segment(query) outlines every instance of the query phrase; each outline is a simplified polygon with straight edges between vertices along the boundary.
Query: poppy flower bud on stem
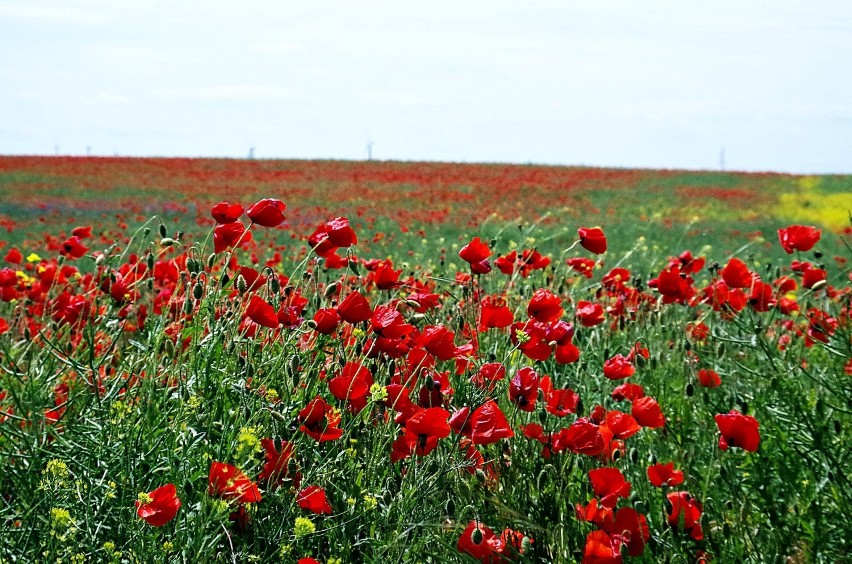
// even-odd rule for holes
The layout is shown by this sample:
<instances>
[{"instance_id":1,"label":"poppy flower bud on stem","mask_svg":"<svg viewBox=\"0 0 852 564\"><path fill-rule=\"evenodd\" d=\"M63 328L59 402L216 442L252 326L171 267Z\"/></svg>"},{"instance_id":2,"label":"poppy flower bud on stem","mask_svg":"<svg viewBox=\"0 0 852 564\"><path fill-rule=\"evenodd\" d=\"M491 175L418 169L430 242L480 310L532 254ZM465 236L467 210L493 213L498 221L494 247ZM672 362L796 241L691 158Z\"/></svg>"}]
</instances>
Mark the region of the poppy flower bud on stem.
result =
<instances>
[{"instance_id":1,"label":"poppy flower bud on stem","mask_svg":"<svg viewBox=\"0 0 852 564\"><path fill-rule=\"evenodd\" d=\"M193 296L196 300L200 300L203 296L204 292L204 289L202 284L199 279L199 281L194 285L193 290Z\"/></svg>"},{"instance_id":2,"label":"poppy flower bud on stem","mask_svg":"<svg viewBox=\"0 0 852 564\"><path fill-rule=\"evenodd\" d=\"M244 294L247 290L247 283L244 277L241 274L237 276L236 282L236 286L239 292Z\"/></svg>"},{"instance_id":3,"label":"poppy flower bud on stem","mask_svg":"<svg viewBox=\"0 0 852 564\"><path fill-rule=\"evenodd\" d=\"M339 282L335 282L328 285L324 291L324 295L326 298L330 298L338 292L339 288Z\"/></svg>"}]
</instances>

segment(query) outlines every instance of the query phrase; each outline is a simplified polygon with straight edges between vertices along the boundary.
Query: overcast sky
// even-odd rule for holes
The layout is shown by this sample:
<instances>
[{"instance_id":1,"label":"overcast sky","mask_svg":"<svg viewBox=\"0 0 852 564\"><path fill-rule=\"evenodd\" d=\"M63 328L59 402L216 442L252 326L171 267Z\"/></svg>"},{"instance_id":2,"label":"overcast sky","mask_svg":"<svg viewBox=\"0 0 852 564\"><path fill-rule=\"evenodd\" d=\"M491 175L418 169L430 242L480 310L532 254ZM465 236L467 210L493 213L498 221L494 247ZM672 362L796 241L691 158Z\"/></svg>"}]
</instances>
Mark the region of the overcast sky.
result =
<instances>
[{"instance_id":1,"label":"overcast sky","mask_svg":"<svg viewBox=\"0 0 852 564\"><path fill-rule=\"evenodd\" d=\"M313 158L364 159L371 140L373 159L519 162L630 167L718 169L723 148L726 169L798 172L852 172L852 3L848 0L719 0L709 1L659 0L440 0L250 1L0 0L0 154L72 154L247 157L252 147L257 158Z\"/></svg>"}]
</instances>

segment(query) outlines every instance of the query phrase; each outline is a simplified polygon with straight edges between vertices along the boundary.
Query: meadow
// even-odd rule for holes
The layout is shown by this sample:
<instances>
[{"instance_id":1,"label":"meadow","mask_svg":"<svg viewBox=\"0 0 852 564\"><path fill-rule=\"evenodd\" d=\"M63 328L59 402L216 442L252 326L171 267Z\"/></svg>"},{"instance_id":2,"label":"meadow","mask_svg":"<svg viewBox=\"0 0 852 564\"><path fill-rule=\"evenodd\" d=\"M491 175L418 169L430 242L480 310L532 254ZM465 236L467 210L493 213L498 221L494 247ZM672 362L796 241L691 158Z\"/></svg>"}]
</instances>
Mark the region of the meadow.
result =
<instances>
[{"instance_id":1,"label":"meadow","mask_svg":"<svg viewBox=\"0 0 852 564\"><path fill-rule=\"evenodd\" d=\"M481 164L259 160L0 157L0 562L322 562L844 562L852 556L852 269L852 177Z\"/></svg>"}]
</instances>

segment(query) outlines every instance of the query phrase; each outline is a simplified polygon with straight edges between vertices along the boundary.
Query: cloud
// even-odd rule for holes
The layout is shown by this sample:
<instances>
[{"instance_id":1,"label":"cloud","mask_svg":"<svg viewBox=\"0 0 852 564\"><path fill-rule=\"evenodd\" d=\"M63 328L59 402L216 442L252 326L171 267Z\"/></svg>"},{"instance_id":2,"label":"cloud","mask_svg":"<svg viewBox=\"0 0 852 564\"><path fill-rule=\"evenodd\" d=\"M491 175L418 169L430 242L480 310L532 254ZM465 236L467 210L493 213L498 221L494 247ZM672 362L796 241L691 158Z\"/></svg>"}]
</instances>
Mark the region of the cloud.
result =
<instances>
[{"instance_id":1,"label":"cloud","mask_svg":"<svg viewBox=\"0 0 852 564\"><path fill-rule=\"evenodd\" d=\"M0 4L0 19L22 19L55 21L65 23L100 24L108 22L109 18L102 12L60 7L40 6L22 3L18 4Z\"/></svg>"},{"instance_id":2,"label":"cloud","mask_svg":"<svg viewBox=\"0 0 852 564\"><path fill-rule=\"evenodd\" d=\"M155 97L163 99L185 99L219 101L282 101L287 100L291 101L297 99L293 92L289 89L271 85L245 83L247 84L232 84L214 85L194 88L169 90L161 89L152 93Z\"/></svg>"}]
</instances>

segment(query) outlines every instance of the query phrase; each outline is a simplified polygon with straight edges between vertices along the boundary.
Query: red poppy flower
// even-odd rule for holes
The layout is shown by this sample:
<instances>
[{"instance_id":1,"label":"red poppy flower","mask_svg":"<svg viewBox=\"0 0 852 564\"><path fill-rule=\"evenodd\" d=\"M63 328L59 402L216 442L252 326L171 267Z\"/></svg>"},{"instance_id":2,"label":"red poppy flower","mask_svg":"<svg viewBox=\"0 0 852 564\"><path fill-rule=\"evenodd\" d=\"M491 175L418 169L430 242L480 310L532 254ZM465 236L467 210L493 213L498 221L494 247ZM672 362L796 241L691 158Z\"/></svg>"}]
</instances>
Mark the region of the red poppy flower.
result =
<instances>
[{"instance_id":1,"label":"red poppy flower","mask_svg":"<svg viewBox=\"0 0 852 564\"><path fill-rule=\"evenodd\" d=\"M214 250L215 254L221 252L240 243L248 242L252 240L252 235L250 231L246 231L244 225L239 220L234 222L225 224L220 224L215 227L213 232Z\"/></svg>"},{"instance_id":2,"label":"red poppy flower","mask_svg":"<svg viewBox=\"0 0 852 564\"><path fill-rule=\"evenodd\" d=\"M503 550L503 544L500 538L496 536L490 528L478 521L471 520L460 536L457 542L457 551L467 554L483 563L494 564L503 560L499 555Z\"/></svg>"},{"instance_id":3,"label":"red poppy flower","mask_svg":"<svg viewBox=\"0 0 852 564\"><path fill-rule=\"evenodd\" d=\"M558 389L553 389L545 392L546 402L545 410L549 413L558 417L563 417L576 412L579 402L579 394L571 389L563 388Z\"/></svg>"},{"instance_id":4,"label":"red poppy flower","mask_svg":"<svg viewBox=\"0 0 852 564\"><path fill-rule=\"evenodd\" d=\"M588 418L580 418L569 427L561 430L557 435L553 437L553 445L554 451L560 451L566 449L577 454L585 454L591 456L595 456L601 453L607 444L601 432L599 426L593 423Z\"/></svg>"},{"instance_id":5,"label":"red poppy flower","mask_svg":"<svg viewBox=\"0 0 852 564\"><path fill-rule=\"evenodd\" d=\"M612 398L617 401L629 400L630 402L645 396L644 388L640 384L626 383L616 387L611 394Z\"/></svg>"},{"instance_id":6,"label":"red poppy flower","mask_svg":"<svg viewBox=\"0 0 852 564\"><path fill-rule=\"evenodd\" d=\"M647 396L633 400L631 413L639 425L649 428L660 428L665 426L665 417L658 403L653 397Z\"/></svg>"},{"instance_id":7,"label":"red poppy flower","mask_svg":"<svg viewBox=\"0 0 852 564\"><path fill-rule=\"evenodd\" d=\"M295 487L298 487L301 476L299 472L295 471L294 475L290 475L290 465L294 455L294 449L292 443L270 438L262 438L261 445L264 451L264 465L258 476L259 481L267 481L273 484L279 484L287 480L292 480Z\"/></svg>"},{"instance_id":8,"label":"red poppy flower","mask_svg":"<svg viewBox=\"0 0 852 564\"><path fill-rule=\"evenodd\" d=\"M700 522L703 509L701 505L687 492L670 492L667 496L667 519L669 524L674 527L678 527L682 521L684 530L695 540L699 541L703 539L703 533Z\"/></svg>"},{"instance_id":9,"label":"red poppy flower","mask_svg":"<svg viewBox=\"0 0 852 564\"><path fill-rule=\"evenodd\" d=\"M788 254L792 254L796 250L804 252L811 250L820 239L821 235L821 230L812 226L793 225L785 228L778 229L778 234L781 245Z\"/></svg>"},{"instance_id":10,"label":"red poppy flower","mask_svg":"<svg viewBox=\"0 0 852 564\"><path fill-rule=\"evenodd\" d=\"M547 323L559 319L562 315L564 311L561 304L561 299L546 288L540 288L535 292L530 301L527 308L528 315L540 322Z\"/></svg>"},{"instance_id":11,"label":"red poppy flower","mask_svg":"<svg viewBox=\"0 0 852 564\"><path fill-rule=\"evenodd\" d=\"M253 223L265 227L275 227L281 224L285 218L283 214L286 208L286 204L276 199L262 199L250 207L247 214Z\"/></svg>"},{"instance_id":12,"label":"red poppy flower","mask_svg":"<svg viewBox=\"0 0 852 564\"><path fill-rule=\"evenodd\" d=\"M719 445L722 450L726 450L732 446L738 447L751 452L755 452L758 448L760 440L759 429L759 422L753 417L742 414L736 410L732 410L727 414L718 414L714 417L721 434L719 441Z\"/></svg>"},{"instance_id":13,"label":"red poppy flower","mask_svg":"<svg viewBox=\"0 0 852 564\"><path fill-rule=\"evenodd\" d=\"M470 264L471 270L474 274L485 274L491 271L490 263L486 259L492 255L491 249L476 236L473 240L462 248L458 256Z\"/></svg>"},{"instance_id":14,"label":"red poppy flower","mask_svg":"<svg viewBox=\"0 0 852 564\"><path fill-rule=\"evenodd\" d=\"M580 239L580 244L587 250L596 254L601 254L607 251L607 240L601 228L597 227L591 228L579 228L578 232Z\"/></svg>"},{"instance_id":15,"label":"red poppy flower","mask_svg":"<svg viewBox=\"0 0 852 564\"><path fill-rule=\"evenodd\" d=\"M221 498L239 503L248 503L259 502L262 498L257 485L248 478L241 470L230 464L215 461L210 464L208 494L212 496Z\"/></svg>"},{"instance_id":16,"label":"red poppy flower","mask_svg":"<svg viewBox=\"0 0 852 564\"><path fill-rule=\"evenodd\" d=\"M313 318L315 324L314 329L319 333L329 335L333 333L337 328L341 320L341 318L336 308L324 308L316 311Z\"/></svg>"},{"instance_id":17,"label":"red poppy flower","mask_svg":"<svg viewBox=\"0 0 852 564\"><path fill-rule=\"evenodd\" d=\"M298 413L297 420L301 423L300 430L319 442L324 442L339 439L343 434L343 430L339 428L340 418L340 414L320 396L317 396Z\"/></svg>"},{"instance_id":18,"label":"red poppy flower","mask_svg":"<svg viewBox=\"0 0 852 564\"><path fill-rule=\"evenodd\" d=\"M343 320L353 324L369 320L373 313L369 303L365 297L357 291L347 294L345 299L340 303L337 309L340 316Z\"/></svg>"},{"instance_id":19,"label":"red poppy flower","mask_svg":"<svg viewBox=\"0 0 852 564\"><path fill-rule=\"evenodd\" d=\"M587 278L592 278L594 269L596 262L592 259L585 257L574 257L566 260L566 263L575 271Z\"/></svg>"},{"instance_id":20,"label":"red poppy flower","mask_svg":"<svg viewBox=\"0 0 852 564\"><path fill-rule=\"evenodd\" d=\"M83 245L80 239L76 236L72 236L62 243L61 250L61 255L76 259L82 257L90 249Z\"/></svg>"},{"instance_id":21,"label":"red poppy flower","mask_svg":"<svg viewBox=\"0 0 852 564\"><path fill-rule=\"evenodd\" d=\"M181 505L181 500L177 497L175 484L169 483L154 490L146 494L140 494L140 499L135 502L138 517L154 527L160 527L172 520L176 515Z\"/></svg>"},{"instance_id":22,"label":"red poppy flower","mask_svg":"<svg viewBox=\"0 0 852 564\"><path fill-rule=\"evenodd\" d=\"M273 307L257 295L252 295L246 310L246 316L259 325L269 328L277 328L279 325L279 319Z\"/></svg>"},{"instance_id":23,"label":"red poppy flower","mask_svg":"<svg viewBox=\"0 0 852 564\"><path fill-rule=\"evenodd\" d=\"M421 335L417 340L418 344L424 348L437 359L443 361L450 360L456 356L457 349L455 345L455 334L442 325L432 326L425 326Z\"/></svg>"},{"instance_id":24,"label":"red poppy flower","mask_svg":"<svg viewBox=\"0 0 852 564\"><path fill-rule=\"evenodd\" d=\"M324 489L316 485L312 485L300 491L297 495L296 500L300 508L310 511L316 514L331 514L333 511Z\"/></svg>"},{"instance_id":25,"label":"red poppy flower","mask_svg":"<svg viewBox=\"0 0 852 564\"><path fill-rule=\"evenodd\" d=\"M635 372L635 368L629 360L621 354L618 354L613 357L606 360L604 364L603 371L604 376L611 380L620 380L632 376Z\"/></svg>"},{"instance_id":26,"label":"red poppy flower","mask_svg":"<svg viewBox=\"0 0 852 564\"><path fill-rule=\"evenodd\" d=\"M718 373L711 369L700 369L697 373L699 384L704 387L711 388L717 387L721 385L721 379Z\"/></svg>"},{"instance_id":27,"label":"red poppy flower","mask_svg":"<svg viewBox=\"0 0 852 564\"><path fill-rule=\"evenodd\" d=\"M337 217L326 222L325 227L325 232L327 233L329 241L336 247L345 248L349 247L357 243L357 237L354 231L351 227L348 219L343 217Z\"/></svg>"},{"instance_id":28,"label":"red poppy flower","mask_svg":"<svg viewBox=\"0 0 852 564\"><path fill-rule=\"evenodd\" d=\"M4 260L12 264L21 264L23 260L23 255L17 248L13 247L13 248L9 250L7 254L5 255Z\"/></svg>"},{"instance_id":29,"label":"red poppy flower","mask_svg":"<svg viewBox=\"0 0 852 564\"><path fill-rule=\"evenodd\" d=\"M581 324L585 327L590 327L598 325L605 321L603 307L599 304L581 300L577 303L576 310L576 314Z\"/></svg>"},{"instance_id":30,"label":"red poppy flower","mask_svg":"<svg viewBox=\"0 0 852 564\"><path fill-rule=\"evenodd\" d=\"M652 465L647 468L647 474L650 482L656 487L669 486L669 487L681 484L684 480L683 472L679 470L674 470L674 463L670 462L665 464L656 464Z\"/></svg>"},{"instance_id":31,"label":"red poppy flower","mask_svg":"<svg viewBox=\"0 0 852 564\"><path fill-rule=\"evenodd\" d=\"M723 279L729 288L750 288L754 278L754 274L750 271L745 263L736 257L732 257L720 273Z\"/></svg>"},{"instance_id":32,"label":"red poppy flower","mask_svg":"<svg viewBox=\"0 0 852 564\"><path fill-rule=\"evenodd\" d=\"M637 421L632 415L617 410L613 410L606 413L606 427L612 432L614 437L620 439L625 439L637 433L641 428Z\"/></svg>"},{"instance_id":33,"label":"red poppy flower","mask_svg":"<svg viewBox=\"0 0 852 564\"><path fill-rule=\"evenodd\" d=\"M211 210L211 215L218 224L225 224L232 223L238 220L240 216L244 213L244 207L238 203L232 204L228 202L224 201L213 206Z\"/></svg>"},{"instance_id":34,"label":"red poppy flower","mask_svg":"<svg viewBox=\"0 0 852 564\"><path fill-rule=\"evenodd\" d=\"M508 394L510 400L522 411L529 412L534 411L538 394L540 377L532 368L525 367L520 369L510 382Z\"/></svg>"},{"instance_id":35,"label":"red poppy flower","mask_svg":"<svg viewBox=\"0 0 852 564\"><path fill-rule=\"evenodd\" d=\"M343 367L339 376L333 378L328 382L329 389L333 396L339 400L347 400L351 402L358 408L363 408L365 403L365 398L373 381L372 375L368 369L360 362L347 362Z\"/></svg>"},{"instance_id":36,"label":"red poppy flower","mask_svg":"<svg viewBox=\"0 0 852 564\"><path fill-rule=\"evenodd\" d=\"M620 535L615 535L611 536L605 530L592 530L587 536L584 548L583 560L583 564L621 564L623 560L621 552L622 539Z\"/></svg>"},{"instance_id":37,"label":"red poppy flower","mask_svg":"<svg viewBox=\"0 0 852 564\"><path fill-rule=\"evenodd\" d=\"M631 490L631 483L626 481L622 473L619 469L610 467L595 469L588 472L595 496L599 499L602 506L610 509L614 508L619 498L627 498Z\"/></svg>"},{"instance_id":38,"label":"red poppy flower","mask_svg":"<svg viewBox=\"0 0 852 564\"><path fill-rule=\"evenodd\" d=\"M415 443L415 453L421 456L429 454L437 445L439 439L447 437L451 431L448 421L450 414L448 410L438 407L430 407L421 410L410 417L405 424L406 439L411 443Z\"/></svg>"},{"instance_id":39,"label":"red poppy flower","mask_svg":"<svg viewBox=\"0 0 852 564\"><path fill-rule=\"evenodd\" d=\"M504 438L513 438L514 433L499 405L492 398L486 402L472 411L467 406L452 414L448 422L450 426L463 436L468 437L474 445L485 445L495 443Z\"/></svg>"},{"instance_id":40,"label":"red poppy flower","mask_svg":"<svg viewBox=\"0 0 852 564\"><path fill-rule=\"evenodd\" d=\"M504 328L510 326L514 321L514 316L510 308L508 308L504 299L497 297L487 296L483 300L480 312L479 327L479 331L483 332L491 328Z\"/></svg>"}]
</instances>

